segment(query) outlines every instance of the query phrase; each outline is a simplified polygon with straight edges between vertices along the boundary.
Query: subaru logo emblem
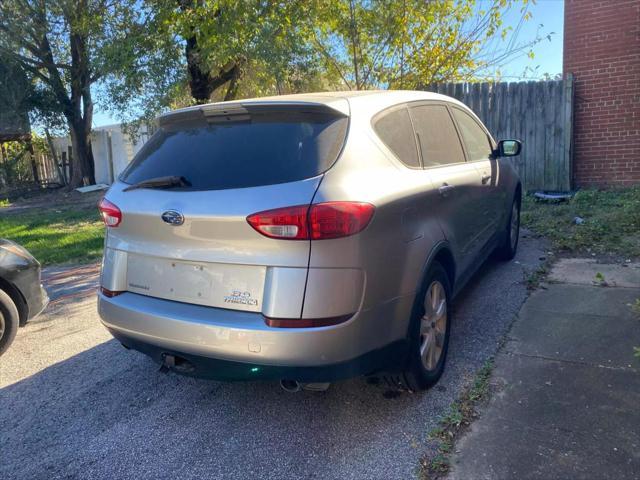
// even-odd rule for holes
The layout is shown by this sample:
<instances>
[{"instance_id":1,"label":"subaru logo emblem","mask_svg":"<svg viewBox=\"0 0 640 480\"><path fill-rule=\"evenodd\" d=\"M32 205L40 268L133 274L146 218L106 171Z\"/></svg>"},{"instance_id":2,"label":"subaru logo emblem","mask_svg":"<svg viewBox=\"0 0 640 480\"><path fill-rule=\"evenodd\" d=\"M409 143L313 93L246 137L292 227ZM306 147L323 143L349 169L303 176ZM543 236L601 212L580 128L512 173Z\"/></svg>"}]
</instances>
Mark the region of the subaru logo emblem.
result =
<instances>
[{"instance_id":1,"label":"subaru logo emblem","mask_svg":"<svg viewBox=\"0 0 640 480\"><path fill-rule=\"evenodd\" d=\"M184 216L179 212L172 210L164 212L161 216L162 220L166 223L176 226L182 225L184 222Z\"/></svg>"}]
</instances>

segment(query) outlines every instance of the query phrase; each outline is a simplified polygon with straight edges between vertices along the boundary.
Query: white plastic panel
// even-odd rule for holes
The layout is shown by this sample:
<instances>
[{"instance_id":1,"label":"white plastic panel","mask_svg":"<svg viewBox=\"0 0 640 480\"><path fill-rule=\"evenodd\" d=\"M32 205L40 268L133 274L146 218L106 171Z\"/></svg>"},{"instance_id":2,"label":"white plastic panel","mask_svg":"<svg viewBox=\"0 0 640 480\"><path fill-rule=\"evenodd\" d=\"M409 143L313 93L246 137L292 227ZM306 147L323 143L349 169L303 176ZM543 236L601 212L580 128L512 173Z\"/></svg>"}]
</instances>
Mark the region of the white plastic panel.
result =
<instances>
[{"instance_id":1,"label":"white plastic panel","mask_svg":"<svg viewBox=\"0 0 640 480\"><path fill-rule=\"evenodd\" d=\"M128 253L127 266L127 290L134 293L181 302L237 310L260 312L262 308L262 302L266 271L266 267L260 266L199 262L188 262Z\"/></svg>"}]
</instances>

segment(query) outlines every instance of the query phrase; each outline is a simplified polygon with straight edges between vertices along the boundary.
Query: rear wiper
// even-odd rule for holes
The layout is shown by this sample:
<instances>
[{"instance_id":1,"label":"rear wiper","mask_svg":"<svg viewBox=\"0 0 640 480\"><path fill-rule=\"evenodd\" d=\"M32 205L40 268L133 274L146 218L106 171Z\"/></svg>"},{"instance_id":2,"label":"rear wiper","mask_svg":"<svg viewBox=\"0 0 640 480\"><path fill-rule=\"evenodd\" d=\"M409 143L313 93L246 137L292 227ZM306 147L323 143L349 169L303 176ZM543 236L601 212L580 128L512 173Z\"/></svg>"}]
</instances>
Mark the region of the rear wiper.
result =
<instances>
[{"instance_id":1,"label":"rear wiper","mask_svg":"<svg viewBox=\"0 0 640 480\"><path fill-rule=\"evenodd\" d=\"M124 192L141 188L165 188L178 186L181 187L187 187L192 186L190 182L182 176L166 176L162 177L158 177L145 180L131 185L122 190Z\"/></svg>"}]
</instances>

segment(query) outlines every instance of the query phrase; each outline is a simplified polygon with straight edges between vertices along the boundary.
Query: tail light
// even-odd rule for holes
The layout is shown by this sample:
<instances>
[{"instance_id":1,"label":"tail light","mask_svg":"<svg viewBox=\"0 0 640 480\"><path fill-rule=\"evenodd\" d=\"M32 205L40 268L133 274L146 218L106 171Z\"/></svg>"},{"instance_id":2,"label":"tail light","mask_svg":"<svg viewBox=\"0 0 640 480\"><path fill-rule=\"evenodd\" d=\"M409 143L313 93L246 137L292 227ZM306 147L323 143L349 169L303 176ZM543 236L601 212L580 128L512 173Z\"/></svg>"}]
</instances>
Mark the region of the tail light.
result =
<instances>
[{"instance_id":1,"label":"tail light","mask_svg":"<svg viewBox=\"0 0 640 480\"><path fill-rule=\"evenodd\" d=\"M298 240L319 240L346 237L360 232L368 225L373 215L375 207L369 203L359 202L327 202L305 206L294 206L260 212L247 217L248 223L261 234L271 238Z\"/></svg>"},{"instance_id":2,"label":"tail light","mask_svg":"<svg viewBox=\"0 0 640 480\"><path fill-rule=\"evenodd\" d=\"M122 217L122 212L116 205L104 198L102 198L98 205L98 207L105 225L108 227L117 227L121 223Z\"/></svg>"},{"instance_id":3,"label":"tail light","mask_svg":"<svg viewBox=\"0 0 640 480\"><path fill-rule=\"evenodd\" d=\"M260 212L247 217L247 221L252 227L265 236L273 238L281 238L295 240L303 240L309 238L308 225L308 206L296 206Z\"/></svg>"},{"instance_id":4,"label":"tail light","mask_svg":"<svg viewBox=\"0 0 640 480\"><path fill-rule=\"evenodd\" d=\"M107 289L104 287L100 287L100 291L105 297L112 298L119 295L126 292L122 291L114 291Z\"/></svg>"}]
</instances>

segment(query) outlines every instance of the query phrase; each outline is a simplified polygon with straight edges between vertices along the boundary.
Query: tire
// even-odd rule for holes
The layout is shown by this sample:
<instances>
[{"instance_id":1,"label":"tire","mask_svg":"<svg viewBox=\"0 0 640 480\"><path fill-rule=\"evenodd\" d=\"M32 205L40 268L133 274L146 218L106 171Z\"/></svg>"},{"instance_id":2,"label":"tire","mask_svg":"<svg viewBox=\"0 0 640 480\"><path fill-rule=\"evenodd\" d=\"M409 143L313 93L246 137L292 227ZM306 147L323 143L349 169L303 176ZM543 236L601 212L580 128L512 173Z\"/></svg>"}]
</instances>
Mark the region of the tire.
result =
<instances>
[{"instance_id":1,"label":"tire","mask_svg":"<svg viewBox=\"0 0 640 480\"><path fill-rule=\"evenodd\" d=\"M17 332L19 321L19 314L16 305L8 294L2 290L0 290L0 356L6 351L13 341Z\"/></svg>"},{"instance_id":2,"label":"tire","mask_svg":"<svg viewBox=\"0 0 640 480\"><path fill-rule=\"evenodd\" d=\"M502 235L503 238L500 246L496 249L495 254L496 257L501 260L506 261L512 260L516 254L519 241L521 196L518 192L514 199L510 213L509 218Z\"/></svg>"},{"instance_id":3,"label":"tire","mask_svg":"<svg viewBox=\"0 0 640 480\"><path fill-rule=\"evenodd\" d=\"M397 387L406 388L413 391L425 390L436 384L444 370L448 349L451 320L451 310L450 306L451 290L448 274L439 262L433 262L426 275L422 286L416 298L409 329L409 351L406 365L404 371L399 374L387 377L387 382ZM440 304L436 311L432 310L429 316L424 306L435 302ZM432 342L429 349L429 342ZM431 321L427 322L430 317Z\"/></svg>"}]
</instances>

